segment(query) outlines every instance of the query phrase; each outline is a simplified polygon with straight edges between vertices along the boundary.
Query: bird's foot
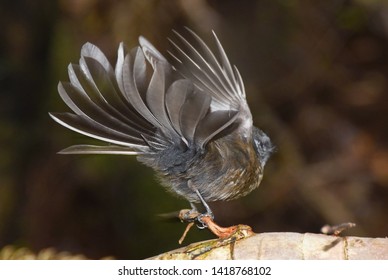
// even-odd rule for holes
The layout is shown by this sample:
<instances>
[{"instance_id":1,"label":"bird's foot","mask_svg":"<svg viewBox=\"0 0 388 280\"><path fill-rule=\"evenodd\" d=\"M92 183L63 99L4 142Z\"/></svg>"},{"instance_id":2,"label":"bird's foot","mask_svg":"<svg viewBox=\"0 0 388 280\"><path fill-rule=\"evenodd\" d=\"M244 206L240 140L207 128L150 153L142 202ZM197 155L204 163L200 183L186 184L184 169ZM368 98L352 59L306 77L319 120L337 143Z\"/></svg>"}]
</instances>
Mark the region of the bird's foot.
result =
<instances>
[{"instance_id":1,"label":"bird's foot","mask_svg":"<svg viewBox=\"0 0 388 280\"><path fill-rule=\"evenodd\" d=\"M214 220L214 216L213 213L206 213L198 215L196 219L197 227L200 229L208 228L208 224L207 221L210 220Z\"/></svg>"},{"instance_id":2,"label":"bird's foot","mask_svg":"<svg viewBox=\"0 0 388 280\"><path fill-rule=\"evenodd\" d=\"M183 222L188 223L196 222L198 218L201 214L194 208L192 209L184 209L180 210L179 215L178 214L179 219Z\"/></svg>"},{"instance_id":3,"label":"bird's foot","mask_svg":"<svg viewBox=\"0 0 388 280\"><path fill-rule=\"evenodd\" d=\"M216 223L214 221L211 217L207 216L203 216L201 217L200 218L202 223L214 234L219 238L222 239L227 239L233 237L237 239L248 237L254 234L251 227L247 225L236 225L228 227L222 227L220 226Z\"/></svg>"},{"instance_id":4,"label":"bird's foot","mask_svg":"<svg viewBox=\"0 0 388 280\"><path fill-rule=\"evenodd\" d=\"M237 240L243 238L248 237L254 234L251 227L247 225L237 225L229 227L222 227L214 222L214 217L212 213L201 214L194 209L185 209L180 211L179 217L182 222L186 222L188 224L182 236L179 241L179 244L181 244L186 236L188 232L194 224L197 224L197 227L201 229L207 228L220 239L227 239L232 238Z\"/></svg>"}]
</instances>

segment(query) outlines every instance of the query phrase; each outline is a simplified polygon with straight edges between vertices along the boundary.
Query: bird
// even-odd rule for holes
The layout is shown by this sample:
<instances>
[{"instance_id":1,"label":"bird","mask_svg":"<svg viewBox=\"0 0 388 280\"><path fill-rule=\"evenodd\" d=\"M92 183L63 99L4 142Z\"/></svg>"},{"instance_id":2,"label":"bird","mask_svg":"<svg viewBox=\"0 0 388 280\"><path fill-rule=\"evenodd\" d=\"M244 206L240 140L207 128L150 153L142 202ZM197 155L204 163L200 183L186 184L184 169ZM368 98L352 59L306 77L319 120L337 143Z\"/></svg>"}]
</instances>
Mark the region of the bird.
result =
<instances>
[{"instance_id":1,"label":"bird","mask_svg":"<svg viewBox=\"0 0 388 280\"><path fill-rule=\"evenodd\" d=\"M223 238L231 235L232 229L218 226L214 221L214 215L208 203L216 201L226 201L241 198L257 188L262 180L264 168L275 148L267 134L253 125L252 115L247 102L243 80L236 66L231 64L215 32L212 31L215 47L214 52L200 36L188 28L185 36L173 30L174 39L168 38L172 49L168 51L168 59L141 35L138 41L139 45L130 50L123 42L119 45L115 68L98 47L86 42L81 49L79 64L69 64L68 69L69 82L58 82L58 92L63 101L74 112L56 113L49 113L52 119L71 130L106 143L105 145L93 145L83 144L71 146L60 151L59 154L102 154L135 155L138 161L152 168L167 191L188 201L192 207L181 213L181 220L192 224L195 222L199 228L209 227L218 237ZM202 212L197 209L198 203L202 208Z\"/></svg>"}]
</instances>

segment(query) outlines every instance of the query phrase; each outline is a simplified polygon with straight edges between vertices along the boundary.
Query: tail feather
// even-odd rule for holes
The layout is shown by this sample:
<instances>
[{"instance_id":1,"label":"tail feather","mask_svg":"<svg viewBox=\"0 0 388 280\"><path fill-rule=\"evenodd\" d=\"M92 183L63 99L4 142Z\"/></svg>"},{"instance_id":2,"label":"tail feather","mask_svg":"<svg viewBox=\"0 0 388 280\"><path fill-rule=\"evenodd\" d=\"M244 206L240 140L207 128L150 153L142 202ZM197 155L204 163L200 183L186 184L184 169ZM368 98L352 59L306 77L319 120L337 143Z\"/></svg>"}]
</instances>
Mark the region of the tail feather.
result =
<instances>
[{"instance_id":1,"label":"tail feather","mask_svg":"<svg viewBox=\"0 0 388 280\"><path fill-rule=\"evenodd\" d=\"M138 50L135 57L133 57L129 54L127 54L121 67L123 68L122 73L123 77L124 91L124 95L127 100L144 119L155 127L159 127L160 123L150 111L142 98L138 89L136 81L140 80L147 73L142 71L141 67L133 67L140 64L146 64L144 57L140 49Z\"/></svg>"},{"instance_id":2,"label":"tail feather","mask_svg":"<svg viewBox=\"0 0 388 280\"><path fill-rule=\"evenodd\" d=\"M108 145L110 146L105 146L83 145L74 145L69 147L58 152L60 154L109 154L113 155L117 154L126 155L140 155L149 152L146 150L143 152L139 151L135 152L133 149L120 146Z\"/></svg>"},{"instance_id":3,"label":"tail feather","mask_svg":"<svg viewBox=\"0 0 388 280\"><path fill-rule=\"evenodd\" d=\"M102 125L96 122L92 121L86 117L82 116L78 116L74 114L68 113L50 113L50 115L54 120L68 128L72 130L80 133L87 136L101 140L107 142L129 147L135 148L144 146L143 140Z\"/></svg>"},{"instance_id":4,"label":"tail feather","mask_svg":"<svg viewBox=\"0 0 388 280\"><path fill-rule=\"evenodd\" d=\"M194 90L194 86L190 81L186 80L178 80L171 85L166 94L166 109L170 120L175 130L178 134L183 136L180 123L181 122L180 115L182 107L185 102L187 95ZM187 139L183 137L183 141L188 145Z\"/></svg>"},{"instance_id":5,"label":"tail feather","mask_svg":"<svg viewBox=\"0 0 388 280\"><path fill-rule=\"evenodd\" d=\"M130 106L129 103L120 106L114 105L118 102L112 102L111 100L109 88L105 91L105 96L101 94L102 91L97 88L92 83L86 76L79 65L70 64L68 69L71 85L77 88L78 98L75 94L74 96L76 104L79 98L84 98L94 105L98 107L109 116L117 119L121 122L127 123L131 126L145 134L153 134L153 127L147 122ZM122 91L117 91L112 86L111 90L117 92L114 94L118 94ZM72 108L68 103L67 105Z\"/></svg>"},{"instance_id":6,"label":"tail feather","mask_svg":"<svg viewBox=\"0 0 388 280\"><path fill-rule=\"evenodd\" d=\"M95 46L89 43L82 47L79 65L70 64L68 68L69 82L58 83L59 95L74 113L49 113L54 120L68 128L80 133L112 144L105 146L80 145L72 146L60 152L67 154L115 154L140 155L156 153L173 145L180 147L203 148L218 135L229 133L235 129L240 120L240 108L247 109L242 81L237 69L232 67L217 38L216 39L218 51L221 57L220 63L205 43L194 33L190 31L196 40L197 49L179 34L177 35L182 46L174 45L177 52L175 58L177 66L174 68L154 46L143 37L138 38L140 46L128 51L124 44L120 44L115 68L113 68L103 53ZM248 118L247 122L251 122L249 109ZM151 78L147 77L150 71L152 71Z\"/></svg>"}]
</instances>

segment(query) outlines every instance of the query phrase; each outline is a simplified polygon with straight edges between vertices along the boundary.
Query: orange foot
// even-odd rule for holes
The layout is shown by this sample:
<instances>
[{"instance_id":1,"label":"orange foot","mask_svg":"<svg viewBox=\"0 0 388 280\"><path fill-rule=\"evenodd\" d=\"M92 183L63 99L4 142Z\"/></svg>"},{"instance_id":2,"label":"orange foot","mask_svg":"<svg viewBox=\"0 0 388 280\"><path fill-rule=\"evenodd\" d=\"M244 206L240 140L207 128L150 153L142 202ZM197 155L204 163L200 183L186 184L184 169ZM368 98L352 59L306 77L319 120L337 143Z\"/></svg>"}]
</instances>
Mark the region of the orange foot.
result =
<instances>
[{"instance_id":1,"label":"orange foot","mask_svg":"<svg viewBox=\"0 0 388 280\"><path fill-rule=\"evenodd\" d=\"M191 227L194 225L195 221L198 221L199 216L201 216L199 221L205 227L206 227L215 235L220 239L227 239L232 238L236 240L248 237L254 234L251 227L247 225L236 225L228 227L222 227L215 223L213 219L209 216L203 215L202 217L200 213L185 209L181 211L179 216L182 222L189 222L182 236L179 241L179 244L181 244L186 236Z\"/></svg>"},{"instance_id":2,"label":"orange foot","mask_svg":"<svg viewBox=\"0 0 388 280\"><path fill-rule=\"evenodd\" d=\"M251 227L247 225L236 225L228 227L222 227L215 223L212 218L208 216L201 217L201 221L208 227L211 232L221 239L225 239L229 238L233 236L237 233L242 236L240 238L251 236L253 232Z\"/></svg>"}]
</instances>

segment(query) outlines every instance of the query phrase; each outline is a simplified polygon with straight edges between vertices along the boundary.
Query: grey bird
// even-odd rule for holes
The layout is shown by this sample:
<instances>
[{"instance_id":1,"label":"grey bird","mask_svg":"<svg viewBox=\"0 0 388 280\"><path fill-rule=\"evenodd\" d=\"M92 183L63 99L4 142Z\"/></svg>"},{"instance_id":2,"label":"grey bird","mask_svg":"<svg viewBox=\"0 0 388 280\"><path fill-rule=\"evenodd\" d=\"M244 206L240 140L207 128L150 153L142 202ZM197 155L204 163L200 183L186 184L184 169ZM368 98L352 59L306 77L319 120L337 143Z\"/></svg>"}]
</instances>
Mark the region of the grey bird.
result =
<instances>
[{"instance_id":1,"label":"grey bird","mask_svg":"<svg viewBox=\"0 0 388 280\"><path fill-rule=\"evenodd\" d=\"M74 113L50 113L51 117L60 124L76 132L110 143L102 146L86 145L75 145L60 151L61 154L107 154L136 155L139 161L155 170L163 186L172 193L189 201L192 209L183 215L183 220L190 222L196 221L200 227L207 227L214 216L207 202L236 199L246 195L259 186L262 179L264 167L274 148L269 138L264 132L253 125L251 113L247 103L243 81L237 68L231 64L215 33L216 53L212 51L198 35L189 29L187 38L174 31L175 40L170 40L172 47L170 62L148 41L143 37L139 37L139 45L129 51L122 42L118 49L118 55L115 69L111 65L105 55L94 45L87 43L82 47L79 65L71 64L68 67L69 82L59 82L58 89L61 98ZM201 203L205 209L205 213L198 213L195 203Z\"/></svg>"}]
</instances>

